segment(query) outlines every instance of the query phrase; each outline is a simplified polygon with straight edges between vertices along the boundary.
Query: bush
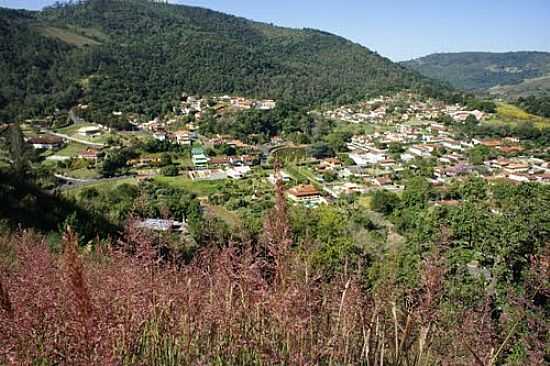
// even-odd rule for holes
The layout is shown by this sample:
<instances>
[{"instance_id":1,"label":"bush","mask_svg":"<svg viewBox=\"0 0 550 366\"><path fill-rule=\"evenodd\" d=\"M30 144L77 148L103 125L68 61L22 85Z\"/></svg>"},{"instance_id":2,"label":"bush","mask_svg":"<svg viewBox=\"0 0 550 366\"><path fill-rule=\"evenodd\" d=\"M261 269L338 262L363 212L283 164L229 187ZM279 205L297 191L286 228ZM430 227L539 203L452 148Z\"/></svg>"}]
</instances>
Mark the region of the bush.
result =
<instances>
[{"instance_id":1,"label":"bush","mask_svg":"<svg viewBox=\"0 0 550 366\"><path fill-rule=\"evenodd\" d=\"M176 176L179 174L179 169L177 166L173 165L169 165L164 167L160 170L161 175L167 176L171 177Z\"/></svg>"},{"instance_id":2,"label":"bush","mask_svg":"<svg viewBox=\"0 0 550 366\"><path fill-rule=\"evenodd\" d=\"M371 203L371 208L375 211L382 213L385 215L389 215L400 205L400 201L399 197L395 193L384 190L376 190L372 195Z\"/></svg>"}]
</instances>

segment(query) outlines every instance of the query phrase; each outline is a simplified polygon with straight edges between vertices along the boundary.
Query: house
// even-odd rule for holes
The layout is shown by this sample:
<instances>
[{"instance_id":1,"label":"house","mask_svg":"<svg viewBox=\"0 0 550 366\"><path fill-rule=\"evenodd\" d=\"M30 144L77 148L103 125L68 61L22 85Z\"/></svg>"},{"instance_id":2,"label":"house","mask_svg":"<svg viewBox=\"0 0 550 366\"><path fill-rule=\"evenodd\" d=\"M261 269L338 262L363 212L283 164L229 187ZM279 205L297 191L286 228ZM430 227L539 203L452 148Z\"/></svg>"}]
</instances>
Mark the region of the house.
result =
<instances>
[{"instance_id":1,"label":"house","mask_svg":"<svg viewBox=\"0 0 550 366\"><path fill-rule=\"evenodd\" d=\"M88 127L83 127L78 130L78 134L82 136L87 137L99 136L101 133L102 132L100 127L96 126L86 126Z\"/></svg>"},{"instance_id":2,"label":"house","mask_svg":"<svg viewBox=\"0 0 550 366\"><path fill-rule=\"evenodd\" d=\"M414 145L409 147L407 151L410 154L414 156L421 157L431 157L432 153L435 149L436 148L432 145L424 144L417 144L419 145Z\"/></svg>"},{"instance_id":3,"label":"house","mask_svg":"<svg viewBox=\"0 0 550 366\"><path fill-rule=\"evenodd\" d=\"M382 176L374 179L373 178L373 182L376 186L381 187L389 186L393 184L391 177L387 176Z\"/></svg>"},{"instance_id":4,"label":"house","mask_svg":"<svg viewBox=\"0 0 550 366\"><path fill-rule=\"evenodd\" d=\"M461 143L452 139L445 139L440 142L441 146L442 146L447 149L454 150L462 151L464 149Z\"/></svg>"},{"instance_id":5,"label":"house","mask_svg":"<svg viewBox=\"0 0 550 366\"><path fill-rule=\"evenodd\" d=\"M512 174L508 174L507 177L508 179L514 182L520 182L520 183L524 182L528 182L537 178L533 177L530 177L529 175L522 173L510 173Z\"/></svg>"},{"instance_id":6,"label":"house","mask_svg":"<svg viewBox=\"0 0 550 366\"><path fill-rule=\"evenodd\" d=\"M485 116L485 113L482 112L478 110L473 110L475 111L459 111L451 113L450 114L452 118L456 120L464 123L469 116L474 116L478 121L482 120Z\"/></svg>"},{"instance_id":7,"label":"house","mask_svg":"<svg viewBox=\"0 0 550 366\"><path fill-rule=\"evenodd\" d=\"M141 168L153 166L158 166L160 163L160 158L149 158L143 157L145 158L133 159L128 161L128 165L129 165L136 168Z\"/></svg>"},{"instance_id":8,"label":"house","mask_svg":"<svg viewBox=\"0 0 550 366\"><path fill-rule=\"evenodd\" d=\"M544 173L540 174L536 174L535 176L535 179L540 183L549 184L550 182L550 173Z\"/></svg>"},{"instance_id":9,"label":"house","mask_svg":"<svg viewBox=\"0 0 550 366\"><path fill-rule=\"evenodd\" d=\"M215 157L211 157L209 160L209 166L214 167L221 167L230 165L230 161L229 157L225 156L217 156Z\"/></svg>"},{"instance_id":10,"label":"house","mask_svg":"<svg viewBox=\"0 0 550 366\"><path fill-rule=\"evenodd\" d=\"M379 166L385 170L390 170L396 166L396 164L395 160L391 159L386 159L380 162L379 161Z\"/></svg>"},{"instance_id":11,"label":"house","mask_svg":"<svg viewBox=\"0 0 550 366\"><path fill-rule=\"evenodd\" d=\"M85 150L80 151L79 155L77 156L81 159L89 160L93 161L97 161L99 152L98 150L90 148L88 148Z\"/></svg>"},{"instance_id":12,"label":"house","mask_svg":"<svg viewBox=\"0 0 550 366\"><path fill-rule=\"evenodd\" d=\"M231 168L226 171L228 177L236 180L243 179L246 175L250 173L251 169L250 167L246 166L242 166L238 167L235 167Z\"/></svg>"},{"instance_id":13,"label":"house","mask_svg":"<svg viewBox=\"0 0 550 366\"><path fill-rule=\"evenodd\" d=\"M174 136L177 144L180 145L190 146L192 142L191 133L187 130L182 130L174 132Z\"/></svg>"},{"instance_id":14,"label":"house","mask_svg":"<svg viewBox=\"0 0 550 366\"><path fill-rule=\"evenodd\" d=\"M503 145L503 141L499 139L488 139L486 140L480 141L479 144L491 148L496 148L502 145Z\"/></svg>"},{"instance_id":15,"label":"house","mask_svg":"<svg viewBox=\"0 0 550 366\"><path fill-rule=\"evenodd\" d=\"M288 190L287 193L288 198L292 201L309 205L317 205L325 202L321 196L320 192L312 185L299 185Z\"/></svg>"},{"instance_id":16,"label":"house","mask_svg":"<svg viewBox=\"0 0 550 366\"><path fill-rule=\"evenodd\" d=\"M529 164L521 162L513 162L504 167L504 171L508 172L509 173L520 173L527 172L529 169Z\"/></svg>"},{"instance_id":17,"label":"house","mask_svg":"<svg viewBox=\"0 0 550 366\"><path fill-rule=\"evenodd\" d=\"M521 152L525 150L520 146L518 145L511 145L509 146L498 146L497 149L498 150L506 154L520 153Z\"/></svg>"},{"instance_id":18,"label":"house","mask_svg":"<svg viewBox=\"0 0 550 366\"><path fill-rule=\"evenodd\" d=\"M350 159L352 159L356 165L360 166L375 165L381 162L389 159L388 153L384 150L375 149L371 147L367 153L353 153L349 154Z\"/></svg>"},{"instance_id":19,"label":"house","mask_svg":"<svg viewBox=\"0 0 550 366\"><path fill-rule=\"evenodd\" d=\"M42 135L40 136L31 138L26 142L32 145L36 149L52 149L62 147L64 144L64 140L60 137L49 135Z\"/></svg>"},{"instance_id":20,"label":"house","mask_svg":"<svg viewBox=\"0 0 550 366\"><path fill-rule=\"evenodd\" d=\"M276 102L273 100L260 100L255 102L255 108L259 110L271 110L275 108L276 106Z\"/></svg>"},{"instance_id":21,"label":"house","mask_svg":"<svg viewBox=\"0 0 550 366\"><path fill-rule=\"evenodd\" d=\"M188 230L186 222L181 222L173 220L165 219L145 219L137 224L138 227L148 230L162 232L187 232Z\"/></svg>"},{"instance_id":22,"label":"house","mask_svg":"<svg viewBox=\"0 0 550 366\"><path fill-rule=\"evenodd\" d=\"M193 165L198 169L206 169L209 160L207 156L206 156L202 147L193 147L191 152Z\"/></svg>"},{"instance_id":23,"label":"house","mask_svg":"<svg viewBox=\"0 0 550 366\"><path fill-rule=\"evenodd\" d=\"M318 168L321 171L330 171L341 168L342 164L340 160L336 158L328 158L321 161Z\"/></svg>"}]
</instances>

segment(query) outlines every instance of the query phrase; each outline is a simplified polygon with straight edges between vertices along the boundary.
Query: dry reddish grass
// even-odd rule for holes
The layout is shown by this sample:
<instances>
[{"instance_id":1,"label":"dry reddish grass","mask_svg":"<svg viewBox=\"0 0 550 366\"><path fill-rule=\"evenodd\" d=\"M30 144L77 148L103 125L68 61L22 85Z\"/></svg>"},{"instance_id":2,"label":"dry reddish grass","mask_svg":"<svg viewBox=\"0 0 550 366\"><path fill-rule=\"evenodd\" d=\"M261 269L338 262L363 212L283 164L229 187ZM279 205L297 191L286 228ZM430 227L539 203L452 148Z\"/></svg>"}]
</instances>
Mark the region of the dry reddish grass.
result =
<instances>
[{"instance_id":1,"label":"dry reddish grass","mask_svg":"<svg viewBox=\"0 0 550 366\"><path fill-rule=\"evenodd\" d=\"M15 251L15 263L9 266L0 263L0 363L19 365L33 364L86 365L268 365L277 364L300 365L493 365L499 357L501 346L510 342L514 329L499 335L491 321L488 307L463 312L452 328L441 320L440 308L445 264L435 255L425 261L420 288L399 292L391 282L368 291L362 287L359 277L345 272L329 280L310 266L306 256L297 255L291 248L291 233L282 197L267 217L261 246L255 247L245 244L208 248L197 254L192 263L184 265L159 257L154 237L130 225L123 241L113 247L99 246L96 253L84 255L78 251L75 234L66 234L63 256L52 255L42 237L24 231L0 242L2 252ZM539 321L527 326L536 330L531 341L533 364L543 364L545 325ZM548 274L548 259L534 259L533 275L540 280L541 272ZM547 282L533 281L533 296L545 288ZM528 306L520 303L517 308L529 312Z\"/></svg>"}]
</instances>

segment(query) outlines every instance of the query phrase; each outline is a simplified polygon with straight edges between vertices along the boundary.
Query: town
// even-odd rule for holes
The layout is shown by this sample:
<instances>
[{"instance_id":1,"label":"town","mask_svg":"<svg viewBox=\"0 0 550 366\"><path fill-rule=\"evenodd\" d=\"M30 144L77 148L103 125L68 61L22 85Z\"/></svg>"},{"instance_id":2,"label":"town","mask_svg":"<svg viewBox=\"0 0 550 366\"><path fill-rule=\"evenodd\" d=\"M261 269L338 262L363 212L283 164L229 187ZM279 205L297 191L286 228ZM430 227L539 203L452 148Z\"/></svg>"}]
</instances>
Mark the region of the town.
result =
<instances>
[{"instance_id":1,"label":"town","mask_svg":"<svg viewBox=\"0 0 550 366\"><path fill-rule=\"evenodd\" d=\"M277 179L284 180L288 201L309 207L336 202L346 196L361 197L378 190L401 192L406 178L421 173L435 187L442 187L470 176L480 177L489 182L500 180L513 183L528 182L550 183L550 168L547 160L538 157L518 137L488 138L467 137L464 133L464 126L490 123L494 115L457 104L450 105L430 98L422 100L412 92L402 92L392 96L382 96L352 105L342 106L334 110L312 110L307 114L329 121L337 129L344 129L340 151L335 151L322 144L298 144L276 134L262 144L245 141L229 134L201 133L206 114L212 118L233 117L243 111L257 110L260 114L275 109L278 104L273 100L253 100L241 97L225 96L200 97L182 93L180 104L170 114L146 121L131 117L129 131L118 131L98 123L88 123L76 117L68 125L53 129L38 127L30 121L23 126L26 142L45 157L42 166L54 172L57 182L52 184L52 189L70 190L112 181L136 182L147 180L169 183L174 186L194 187L199 193L203 193L202 187L220 184L228 180L247 180L253 188L243 200L254 200L259 193L266 195ZM143 146L120 160L120 152L135 145ZM284 168L276 173L272 166L275 160L282 160ZM202 203L208 204L209 198L219 203L219 198L204 196ZM433 204L453 204L443 200ZM87 107L79 106L74 113Z\"/></svg>"}]
</instances>

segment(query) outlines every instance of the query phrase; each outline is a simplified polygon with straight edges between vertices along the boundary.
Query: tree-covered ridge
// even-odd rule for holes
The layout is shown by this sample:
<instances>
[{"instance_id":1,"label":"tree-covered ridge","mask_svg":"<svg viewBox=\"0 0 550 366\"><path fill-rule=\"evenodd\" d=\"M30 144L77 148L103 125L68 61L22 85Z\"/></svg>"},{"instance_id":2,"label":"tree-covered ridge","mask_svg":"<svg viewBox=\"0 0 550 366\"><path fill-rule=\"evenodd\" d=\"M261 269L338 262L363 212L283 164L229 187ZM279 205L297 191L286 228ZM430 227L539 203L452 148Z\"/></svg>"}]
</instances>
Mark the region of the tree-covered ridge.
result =
<instances>
[{"instance_id":1,"label":"tree-covered ridge","mask_svg":"<svg viewBox=\"0 0 550 366\"><path fill-rule=\"evenodd\" d=\"M539 97L534 96L530 96L526 98L519 98L517 102L518 105L523 108L529 113L544 117L550 117L550 95L547 95Z\"/></svg>"},{"instance_id":2,"label":"tree-covered ridge","mask_svg":"<svg viewBox=\"0 0 550 366\"><path fill-rule=\"evenodd\" d=\"M470 90L478 90L491 88L500 85L516 85L527 79L537 78L550 73L550 53L542 52L517 52L499 53L477 52L465 52L463 53L447 53L435 54L401 63L405 66L417 71L426 76L451 83L455 87Z\"/></svg>"},{"instance_id":3,"label":"tree-covered ridge","mask_svg":"<svg viewBox=\"0 0 550 366\"><path fill-rule=\"evenodd\" d=\"M3 120L37 116L79 101L90 105L104 114L114 111L130 111L152 115L170 110L180 93L184 91L199 94L222 93L241 94L254 97L285 99L308 104L328 102L345 102L361 98L368 94L405 89L412 89L431 94L446 92L448 88L395 64L363 47L337 36L314 30L294 30L263 24L201 8L153 3L139 0L127 1L93 0L76 4L58 4L38 13L1 10L0 17L10 32L2 32L2 44L12 45L1 49L1 59L7 75L2 76L1 115ZM79 34L95 41L80 47L65 43L40 29L46 26ZM39 73L39 78L27 80L32 73ZM53 98L51 93L59 93L62 98ZM30 85L40 85L40 90L34 90ZM41 54L39 65L35 54Z\"/></svg>"}]
</instances>

